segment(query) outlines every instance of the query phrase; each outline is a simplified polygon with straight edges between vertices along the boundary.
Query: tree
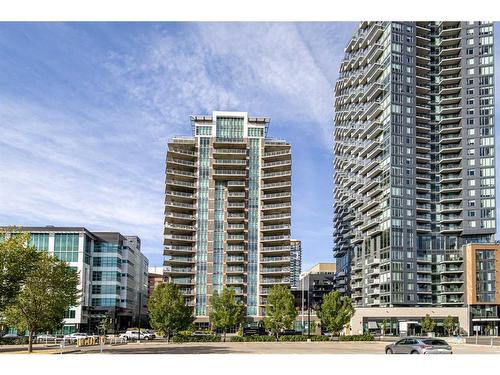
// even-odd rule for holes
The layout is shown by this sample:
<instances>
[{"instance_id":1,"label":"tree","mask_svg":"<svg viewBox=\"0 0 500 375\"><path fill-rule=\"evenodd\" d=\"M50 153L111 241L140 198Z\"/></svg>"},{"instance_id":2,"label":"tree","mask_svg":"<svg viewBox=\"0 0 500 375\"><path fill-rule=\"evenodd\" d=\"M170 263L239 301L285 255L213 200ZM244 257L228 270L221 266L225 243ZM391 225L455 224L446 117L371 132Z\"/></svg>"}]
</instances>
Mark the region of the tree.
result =
<instances>
[{"instance_id":1,"label":"tree","mask_svg":"<svg viewBox=\"0 0 500 375\"><path fill-rule=\"evenodd\" d=\"M106 335L111 326L111 318L108 316L110 315L107 315L101 319L99 325L99 334L102 335Z\"/></svg>"},{"instance_id":2,"label":"tree","mask_svg":"<svg viewBox=\"0 0 500 375\"><path fill-rule=\"evenodd\" d=\"M79 281L78 273L69 267L65 262L57 260L54 256L44 252L39 252L38 260L33 265L32 269L28 271L25 281L19 293L5 311L5 318L8 324L15 327L20 331L29 331L28 352L32 353L33 334L39 331L50 331L62 327L65 312L72 306L77 305L80 293L78 289Z\"/></svg>"},{"instance_id":3,"label":"tree","mask_svg":"<svg viewBox=\"0 0 500 375\"><path fill-rule=\"evenodd\" d=\"M423 331L428 333L433 332L436 325L435 321L431 318L429 314L425 314L427 315L422 319L421 324L422 329Z\"/></svg>"},{"instance_id":4,"label":"tree","mask_svg":"<svg viewBox=\"0 0 500 375\"><path fill-rule=\"evenodd\" d=\"M447 332L449 337L450 336L451 336L453 331L455 327L455 323L453 317L450 315L448 315L443 321L443 327Z\"/></svg>"},{"instance_id":5,"label":"tree","mask_svg":"<svg viewBox=\"0 0 500 375\"><path fill-rule=\"evenodd\" d=\"M245 319L245 306L241 303L237 302L235 298L235 291L231 288L224 288L220 296L216 290L210 298L211 310L209 315L210 321L215 328L222 329L224 343L226 340L226 333L229 328L243 323Z\"/></svg>"},{"instance_id":6,"label":"tree","mask_svg":"<svg viewBox=\"0 0 500 375\"><path fill-rule=\"evenodd\" d=\"M297 314L294 305L294 299L292 294L287 287L280 285L274 285L271 289L267 299L266 311L266 315L264 319L264 327L273 333L278 341L279 338L279 333L286 329L290 329Z\"/></svg>"},{"instance_id":7,"label":"tree","mask_svg":"<svg viewBox=\"0 0 500 375\"><path fill-rule=\"evenodd\" d=\"M0 240L0 312L4 311L8 305L12 303L15 298L19 293L25 281L28 271L33 268L33 264L37 261L39 253L35 247L29 245L29 234L16 232L15 228L7 230L12 234L9 238L5 240L5 233L0 233L3 241Z\"/></svg>"},{"instance_id":8,"label":"tree","mask_svg":"<svg viewBox=\"0 0 500 375\"><path fill-rule=\"evenodd\" d=\"M320 309L318 312L322 327L326 328L327 332L331 333L332 339L334 335L338 336L342 330L350 321L354 314L355 310L349 297L342 297L338 291L333 291L323 296L323 301Z\"/></svg>"},{"instance_id":9,"label":"tree","mask_svg":"<svg viewBox=\"0 0 500 375\"><path fill-rule=\"evenodd\" d=\"M388 322L385 318L382 322L380 328L381 326L382 336L384 336L388 326Z\"/></svg>"},{"instance_id":10,"label":"tree","mask_svg":"<svg viewBox=\"0 0 500 375\"><path fill-rule=\"evenodd\" d=\"M153 329L167 338L168 343L172 334L179 331L188 329L194 321L193 312L192 308L185 305L185 300L178 285L171 283L163 283L156 286L151 295L148 302L148 307L150 318L150 323Z\"/></svg>"}]
</instances>

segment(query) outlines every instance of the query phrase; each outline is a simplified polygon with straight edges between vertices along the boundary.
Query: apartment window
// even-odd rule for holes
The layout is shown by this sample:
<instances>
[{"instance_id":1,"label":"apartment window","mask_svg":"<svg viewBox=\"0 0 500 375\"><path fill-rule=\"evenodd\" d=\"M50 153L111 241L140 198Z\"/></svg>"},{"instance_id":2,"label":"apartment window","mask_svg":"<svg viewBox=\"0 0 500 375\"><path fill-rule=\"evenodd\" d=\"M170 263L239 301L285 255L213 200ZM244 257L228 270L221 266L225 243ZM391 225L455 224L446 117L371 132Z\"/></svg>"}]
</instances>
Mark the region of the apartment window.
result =
<instances>
[{"instance_id":1,"label":"apartment window","mask_svg":"<svg viewBox=\"0 0 500 375\"><path fill-rule=\"evenodd\" d=\"M468 39L467 40L467 45L473 45L474 43L474 39L472 38Z\"/></svg>"},{"instance_id":2,"label":"apartment window","mask_svg":"<svg viewBox=\"0 0 500 375\"><path fill-rule=\"evenodd\" d=\"M467 172L467 176L474 176L475 174L475 170L473 169L468 169Z\"/></svg>"},{"instance_id":3,"label":"apartment window","mask_svg":"<svg viewBox=\"0 0 500 375\"><path fill-rule=\"evenodd\" d=\"M474 34L474 30L473 28L469 28L469 30L468 28L466 32L467 34L468 35L472 35ZM468 40L472 40L474 39L470 39Z\"/></svg>"},{"instance_id":4,"label":"apartment window","mask_svg":"<svg viewBox=\"0 0 500 375\"><path fill-rule=\"evenodd\" d=\"M473 78L469 78L468 80L467 78L467 84L469 85L473 85L474 83L474 79Z\"/></svg>"},{"instance_id":5,"label":"apartment window","mask_svg":"<svg viewBox=\"0 0 500 375\"><path fill-rule=\"evenodd\" d=\"M473 88L469 88L466 90L466 94L468 95L472 95L474 94L474 90Z\"/></svg>"},{"instance_id":6,"label":"apartment window","mask_svg":"<svg viewBox=\"0 0 500 375\"><path fill-rule=\"evenodd\" d=\"M466 101L467 105L473 105L474 103L474 99L472 98L468 98Z\"/></svg>"},{"instance_id":7,"label":"apartment window","mask_svg":"<svg viewBox=\"0 0 500 375\"><path fill-rule=\"evenodd\" d=\"M468 149L467 151L467 155L471 156L475 154L475 149Z\"/></svg>"},{"instance_id":8,"label":"apartment window","mask_svg":"<svg viewBox=\"0 0 500 375\"><path fill-rule=\"evenodd\" d=\"M474 49L472 48L467 48L467 55L473 55L474 53Z\"/></svg>"},{"instance_id":9,"label":"apartment window","mask_svg":"<svg viewBox=\"0 0 500 375\"><path fill-rule=\"evenodd\" d=\"M474 68L470 68L467 70L467 74L469 75L473 75L474 73Z\"/></svg>"},{"instance_id":10,"label":"apartment window","mask_svg":"<svg viewBox=\"0 0 500 375\"><path fill-rule=\"evenodd\" d=\"M474 58L471 58L467 59L467 64L470 65L474 65Z\"/></svg>"}]
</instances>

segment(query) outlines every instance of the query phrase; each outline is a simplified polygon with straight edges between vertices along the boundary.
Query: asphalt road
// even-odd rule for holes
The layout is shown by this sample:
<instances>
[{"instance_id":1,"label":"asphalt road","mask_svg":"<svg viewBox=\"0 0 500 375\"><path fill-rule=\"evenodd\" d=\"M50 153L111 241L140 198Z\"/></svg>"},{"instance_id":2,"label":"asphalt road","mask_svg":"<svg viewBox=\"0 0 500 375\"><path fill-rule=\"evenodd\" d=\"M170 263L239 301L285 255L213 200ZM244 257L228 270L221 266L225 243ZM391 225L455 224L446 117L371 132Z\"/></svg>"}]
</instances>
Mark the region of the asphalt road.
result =
<instances>
[{"instance_id":1,"label":"asphalt road","mask_svg":"<svg viewBox=\"0 0 500 375\"><path fill-rule=\"evenodd\" d=\"M177 344L161 342L149 342L145 343L129 343L125 345L105 347L104 353L111 354L381 354L385 355L385 347L388 343L382 342L283 342L278 343L270 342L246 343L191 343ZM500 347L492 347L480 345L458 344L452 344L453 352L457 354L500 354ZM98 347L88 347L86 348L80 348L82 353L99 353Z\"/></svg>"}]
</instances>

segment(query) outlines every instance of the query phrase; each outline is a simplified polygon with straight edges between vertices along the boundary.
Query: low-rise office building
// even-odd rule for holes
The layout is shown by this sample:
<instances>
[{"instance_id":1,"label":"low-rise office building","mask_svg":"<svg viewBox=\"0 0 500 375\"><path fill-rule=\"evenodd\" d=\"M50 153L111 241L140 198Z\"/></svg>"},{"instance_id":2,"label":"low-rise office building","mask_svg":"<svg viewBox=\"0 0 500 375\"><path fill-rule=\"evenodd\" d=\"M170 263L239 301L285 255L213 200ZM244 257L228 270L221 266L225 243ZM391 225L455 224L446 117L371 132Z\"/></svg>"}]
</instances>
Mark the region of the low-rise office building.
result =
<instances>
[{"instance_id":1,"label":"low-rise office building","mask_svg":"<svg viewBox=\"0 0 500 375\"><path fill-rule=\"evenodd\" d=\"M81 294L80 304L68 310L64 320L63 333L82 332L95 332L100 321L107 315L111 318L111 331L123 330L138 323L140 315L143 321L147 321L147 279L148 259L140 252L140 239L136 236L124 236L117 232L92 232L82 227L61 227L48 226L44 227L22 227L20 231L30 233L30 244L34 246L41 251L47 251L59 259L67 262L69 266L79 273ZM6 236L10 236L9 228L0 228Z\"/></svg>"},{"instance_id":2,"label":"low-rise office building","mask_svg":"<svg viewBox=\"0 0 500 375\"><path fill-rule=\"evenodd\" d=\"M164 280L163 267L149 267L148 270L148 297L150 297L155 287L160 284L164 282Z\"/></svg>"}]
</instances>

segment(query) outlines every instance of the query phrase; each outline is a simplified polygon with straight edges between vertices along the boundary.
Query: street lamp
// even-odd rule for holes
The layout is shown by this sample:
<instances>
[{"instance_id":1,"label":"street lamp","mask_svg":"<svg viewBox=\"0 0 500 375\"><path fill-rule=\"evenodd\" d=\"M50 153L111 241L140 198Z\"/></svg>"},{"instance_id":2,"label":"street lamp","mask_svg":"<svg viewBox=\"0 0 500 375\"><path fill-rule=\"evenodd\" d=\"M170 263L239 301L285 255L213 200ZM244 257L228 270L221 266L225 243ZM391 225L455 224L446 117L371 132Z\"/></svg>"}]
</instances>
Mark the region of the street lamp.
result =
<instances>
[{"instance_id":1,"label":"street lamp","mask_svg":"<svg viewBox=\"0 0 500 375\"><path fill-rule=\"evenodd\" d=\"M141 316L142 308L141 310L142 300L142 294L139 290L139 307L138 324L138 343L140 343L141 335Z\"/></svg>"}]
</instances>

